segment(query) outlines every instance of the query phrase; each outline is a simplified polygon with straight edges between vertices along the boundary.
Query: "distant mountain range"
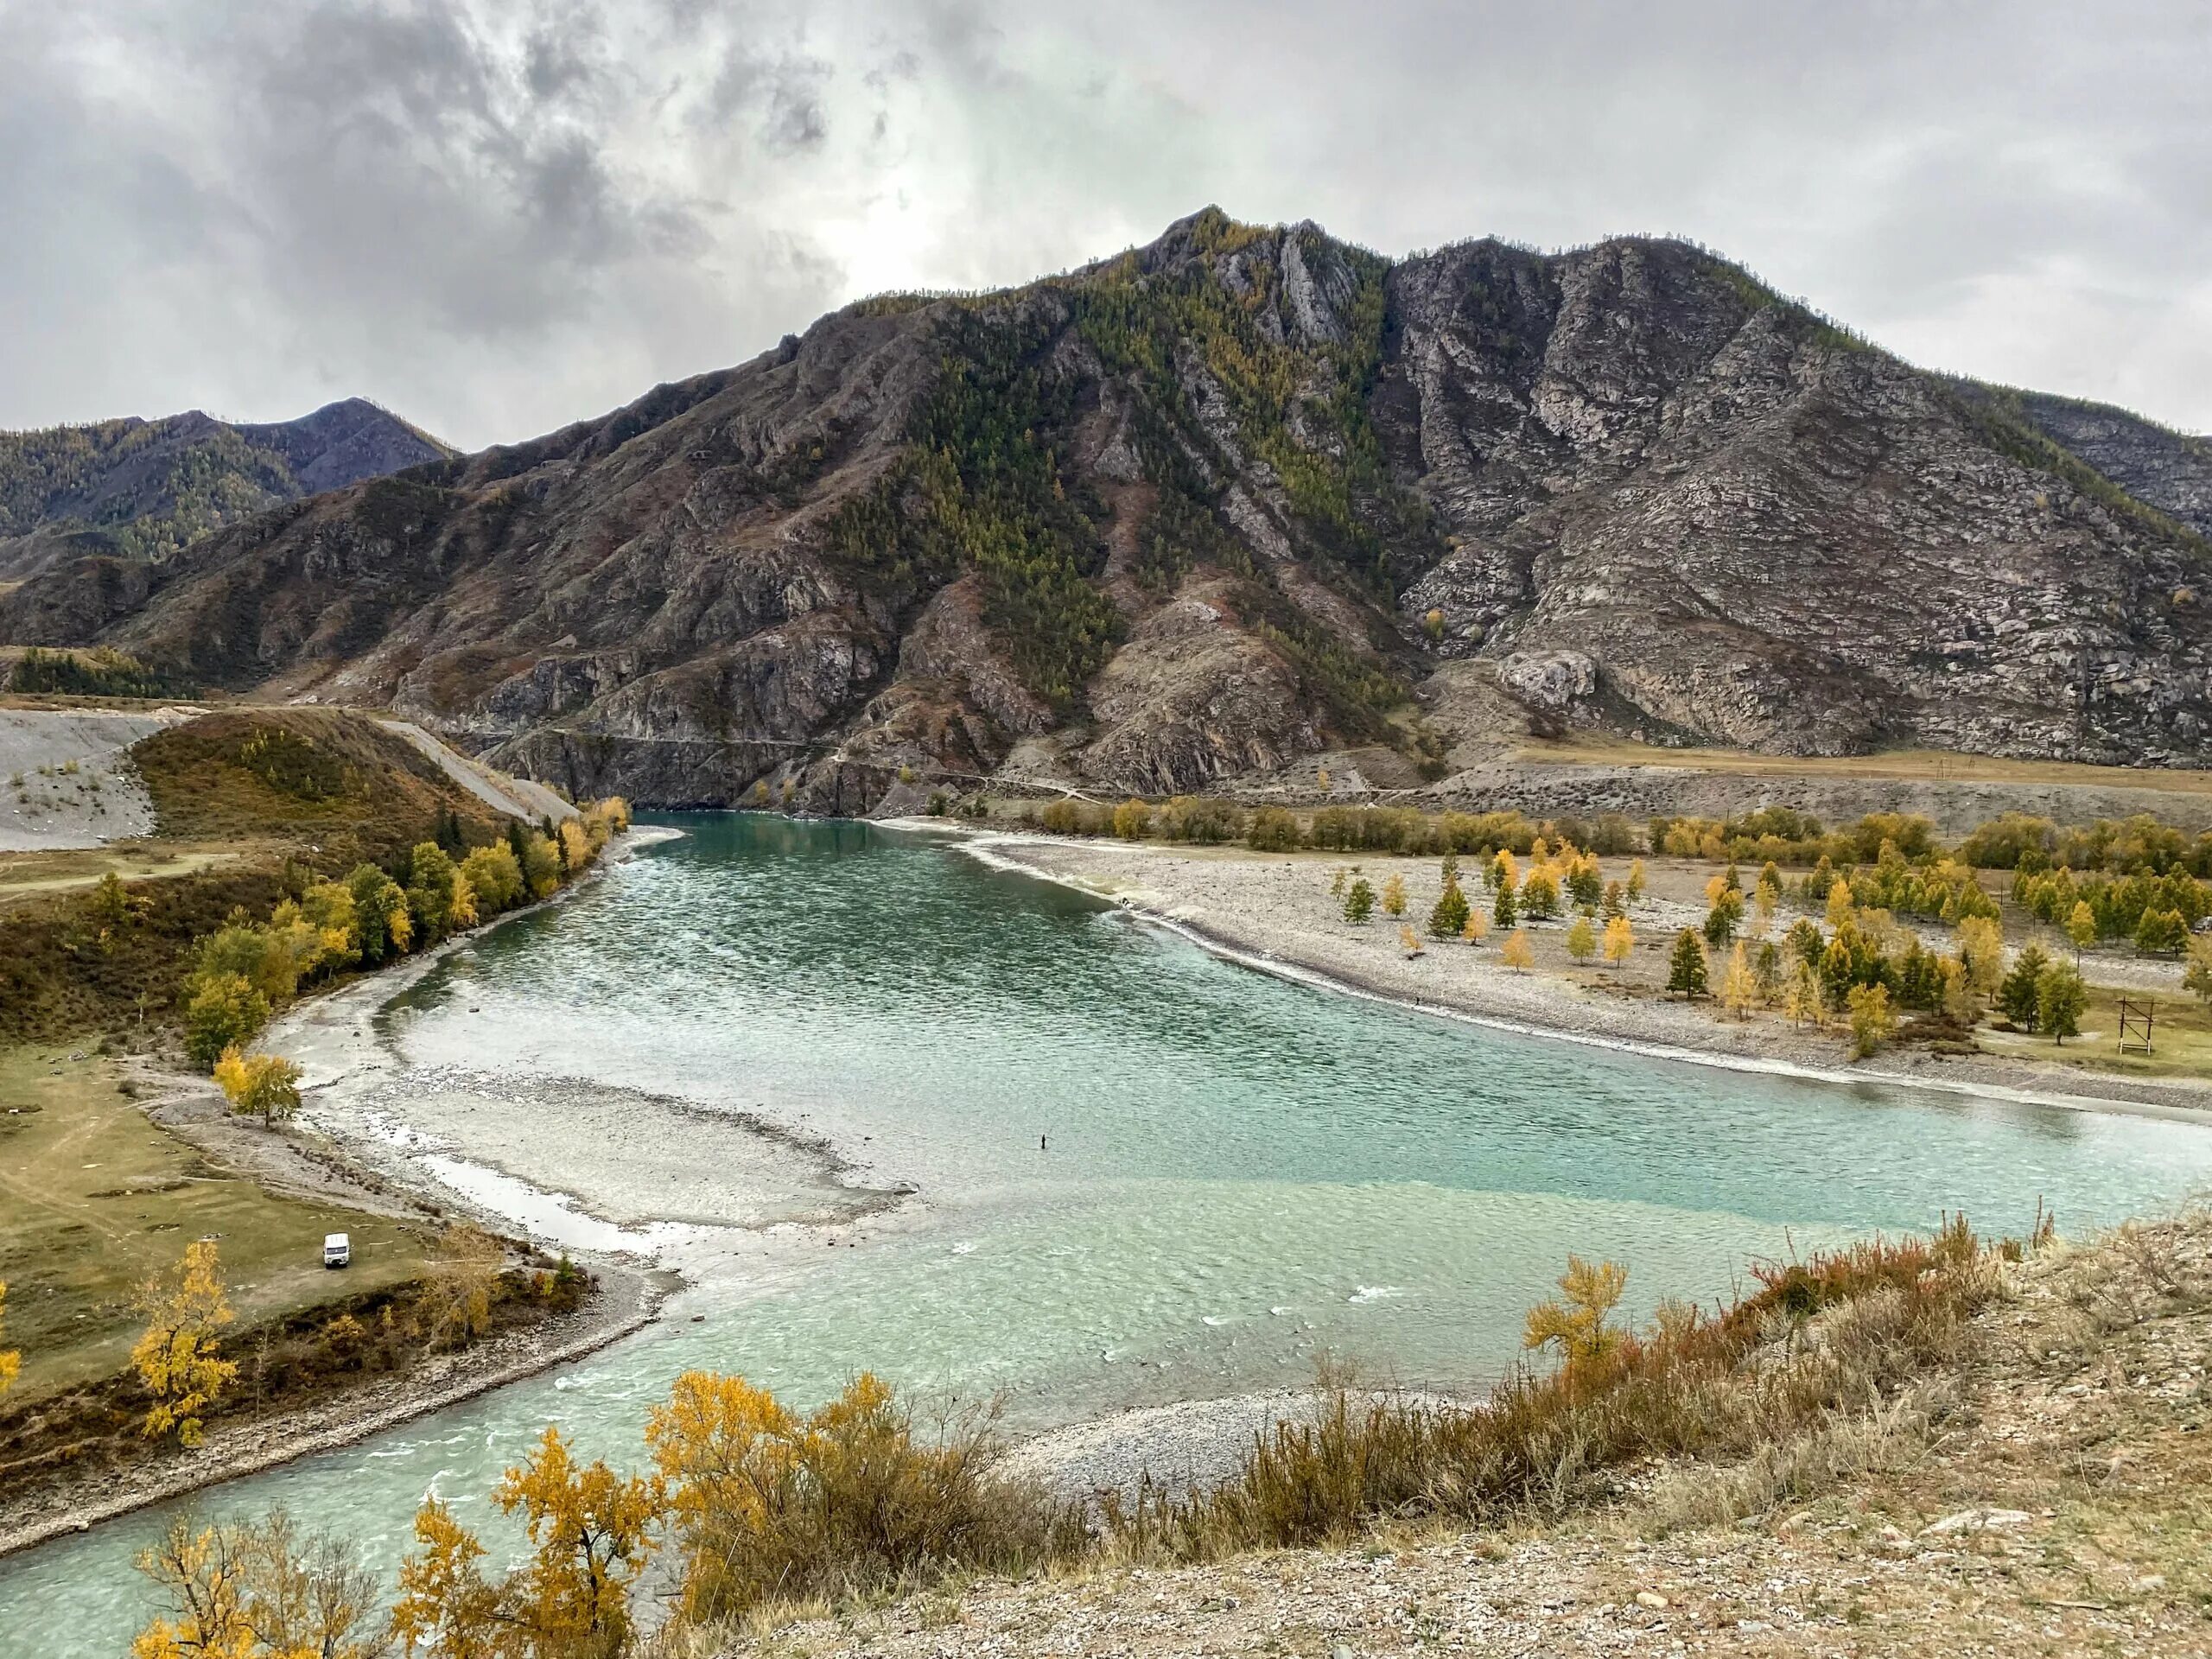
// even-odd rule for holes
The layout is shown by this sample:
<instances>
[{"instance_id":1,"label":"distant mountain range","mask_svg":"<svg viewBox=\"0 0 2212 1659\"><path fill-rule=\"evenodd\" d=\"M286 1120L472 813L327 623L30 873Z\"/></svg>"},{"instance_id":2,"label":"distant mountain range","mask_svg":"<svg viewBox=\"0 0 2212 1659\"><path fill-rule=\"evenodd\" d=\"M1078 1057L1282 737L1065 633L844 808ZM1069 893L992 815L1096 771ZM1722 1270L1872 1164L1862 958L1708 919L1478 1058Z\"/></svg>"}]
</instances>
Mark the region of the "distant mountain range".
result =
<instances>
[{"instance_id":1,"label":"distant mountain range","mask_svg":"<svg viewBox=\"0 0 2212 1659\"><path fill-rule=\"evenodd\" d=\"M1395 262L1301 226L1254 228L1207 209L1143 248L1009 292L860 302L744 365L657 389L627 408L525 443L423 464L268 510L136 564L102 556L54 562L0 602L0 642L115 645L168 671L270 694L385 703L523 774L658 803L733 803L763 780L823 810L906 804L939 780L1016 776L1156 793L1269 774L1311 782L1316 756L1344 753L1370 782L1432 779L1531 728L1832 755L1897 745L2192 767L2212 762L2212 448L2118 410L1937 376L1899 361L1694 245L1631 237L1550 256L1488 239Z\"/></svg>"},{"instance_id":2,"label":"distant mountain range","mask_svg":"<svg viewBox=\"0 0 2212 1659\"><path fill-rule=\"evenodd\" d=\"M196 537L276 505L453 454L450 448L373 404L357 398L333 404L292 422L264 424L226 423L198 411L153 420L126 418L86 425L0 435L0 582L22 580L73 558L98 556L137 560L162 559Z\"/></svg>"}]
</instances>

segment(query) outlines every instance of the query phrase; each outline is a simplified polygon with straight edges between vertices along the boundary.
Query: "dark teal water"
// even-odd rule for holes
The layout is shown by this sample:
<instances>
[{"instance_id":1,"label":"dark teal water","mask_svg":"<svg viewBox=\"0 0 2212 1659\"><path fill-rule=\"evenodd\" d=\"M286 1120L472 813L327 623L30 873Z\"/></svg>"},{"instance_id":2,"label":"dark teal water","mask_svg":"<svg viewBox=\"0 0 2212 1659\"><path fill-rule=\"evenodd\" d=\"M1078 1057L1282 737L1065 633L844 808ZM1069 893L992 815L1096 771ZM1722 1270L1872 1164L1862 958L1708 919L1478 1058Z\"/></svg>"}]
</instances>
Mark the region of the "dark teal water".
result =
<instances>
[{"instance_id":1,"label":"dark teal water","mask_svg":"<svg viewBox=\"0 0 2212 1659\"><path fill-rule=\"evenodd\" d=\"M871 1179L917 1183L921 1198L861 1248L747 1262L712 1279L679 1307L709 1318L664 1326L583 1363L334 1454L209 1494L213 1509L287 1503L311 1524L344 1527L393 1561L416 1503L434 1488L480 1516L483 1493L549 1419L596 1453L633 1461L643 1412L686 1366L740 1370L805 1402L868 1366L928 1391L1003 1389L1016 1422L1065 1421L1120 1405L1302 1380L1323 1348L1410 1382L1477 1382L1511 1363L1522 1309L1547 1293L1569 1249L1629 1262L1633 1302L1725 1294L1752 1260L1877 1230L1920 1229L1961 1208L1986 1229L2020 1231L2040 1197L2077 1230L2168 1203L2212 1181L2212 1134L2196 1128L1962 1097L1763 1077L1484 1030L1310 990L1236 966L1061 888L988 868L936 840L855 826L721 816L680 820L690 838L650 850L563 905L515 921L449 961L402 1000L395 1029L417 1062L604 1079L777 1116L864 1158ZM156 1511L0 1565L0 1653L115 1654L144 1612L128 1560L164 1518Z\"/></svg>"}]
</instances>

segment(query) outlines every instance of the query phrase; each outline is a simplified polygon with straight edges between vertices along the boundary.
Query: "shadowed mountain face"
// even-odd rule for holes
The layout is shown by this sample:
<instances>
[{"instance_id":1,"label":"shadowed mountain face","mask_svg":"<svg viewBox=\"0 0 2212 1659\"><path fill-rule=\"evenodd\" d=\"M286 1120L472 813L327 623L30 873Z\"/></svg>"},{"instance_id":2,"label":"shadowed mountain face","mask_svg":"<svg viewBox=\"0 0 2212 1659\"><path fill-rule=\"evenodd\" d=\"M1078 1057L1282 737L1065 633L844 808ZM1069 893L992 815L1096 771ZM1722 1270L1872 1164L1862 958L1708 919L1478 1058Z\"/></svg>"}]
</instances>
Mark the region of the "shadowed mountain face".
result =
<instances>
[{"instance_id":1,"label":"shadowed mountain face","mask_svg":"<svg viewBox=\"0 0 2212 1659\"><path fill-rule=\"evenodd\" d=\"M77 557L160 560L199 536L284 501L346 486L453 453L409 424L365 400L350 398L289 423L242 425L220 422L198 411L153 421L135 418L0 435L0 581L23 579Z\"/></svg>"},{"instance_id":2,"label":"shadowed mountain face","mask_svg":"<svg viewBox=\"0 0 2212 1659\"><path fill-rule=\"evenodd\" d=\"M79 559L0 600L0 640L116 645L189 676L279 695L385 703L518 772L661 803L733 803L764 779L822 810L902 806L943 774L1049 776L1147 792L1194 789L1346 747L1434 774L1448 751L1532 724L1823 754L1906 742L2005 754L2192 766L2212 762L2211 450L2120 412L1942 379L1882 354L1693 246L1632 238L1551 257L1483 241L1394 264L1301 226L1254 230L1208 209L1142 250L1004 295L861 302L744 366L664 388L598 422L278 507L143 567Z\"/></svg>"}]
</instances>

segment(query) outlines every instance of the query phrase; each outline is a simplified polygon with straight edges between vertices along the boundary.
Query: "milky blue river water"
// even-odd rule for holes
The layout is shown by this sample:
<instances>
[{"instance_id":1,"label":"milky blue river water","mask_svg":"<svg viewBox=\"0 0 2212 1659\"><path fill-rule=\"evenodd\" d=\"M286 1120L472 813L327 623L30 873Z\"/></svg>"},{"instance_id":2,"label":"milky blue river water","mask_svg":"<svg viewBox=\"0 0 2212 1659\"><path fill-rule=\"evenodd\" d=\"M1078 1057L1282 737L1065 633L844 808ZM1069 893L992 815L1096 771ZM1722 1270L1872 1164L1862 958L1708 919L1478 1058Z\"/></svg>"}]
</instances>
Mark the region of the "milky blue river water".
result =
<instances>
[{"instance_id":1,"label":"milky blue river water","mask_svg":"<svg viewBox=\"0 0 2212 1659\"><path fill-rule=\"evenodd\" d=\"M203 1495L209 1513L287 1505L309 1525L346 1530L389 1568L422 1495L435 1488L480 1522L489 1486L550 1420L593 1453L634 1463L644 1412L688 1366L741 1370L807 1402L867 1366L931 1393L1003 1391L1016 1425L1068 1421L1122 1406L1302 1381L1323 1349L1407 1382L1478 1384L1512 1362L1522 1310L1547 1293L1570 1249L1630 1263L1632 1302L1725 1294L1752 1261L1874 1230L1923 1228L1960 1208L1986 1230L2021 1231L2040 1196L2075 1230L2163 1205L2212 1183L2212 1133L2196 1127L1922 1092L1770 1078L1484 1030L1292 985L1225 962L1077 894L983 866L931 836L727 815L677 819L688 836L648 850L563 904L503 926L433 971L389 1018L410 1059L486 1071L616 1080L718 1107L763 1110L862 1157L870 1180L914 1182L921 1194L891 1224L842 1230L860 1244L761 1266L688 1293L668 1321L594 1357L369 1440ZM119 1655L149 1606L130 1561L169 1514L163 1509L0 1563L0 1655Z\"/></svg>"}]
</instances>

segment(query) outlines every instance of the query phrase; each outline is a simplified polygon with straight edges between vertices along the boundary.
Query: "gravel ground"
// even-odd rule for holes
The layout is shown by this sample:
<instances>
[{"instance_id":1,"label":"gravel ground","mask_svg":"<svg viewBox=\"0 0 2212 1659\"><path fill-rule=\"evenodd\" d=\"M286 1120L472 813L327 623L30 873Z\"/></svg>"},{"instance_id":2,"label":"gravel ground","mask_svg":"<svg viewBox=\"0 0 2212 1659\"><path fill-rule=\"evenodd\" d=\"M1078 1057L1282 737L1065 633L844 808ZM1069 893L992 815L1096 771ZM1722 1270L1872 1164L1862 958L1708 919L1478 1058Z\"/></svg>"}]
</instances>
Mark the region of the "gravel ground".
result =
<instances>
[{"instance_id":1,"label":"gravel ground","mask_svg":"<svg viewBox=\"0 0 2212 1659\"><path fill-rule=\"evenodd\" d=\"M981 834L963 842L977 855L1109 897L1187 931L1205 944L1273 970L1320 978L1339 988L1524 1028L1683 1057L1849 1081L1890 1081L1993 1095L2024 1095L2060 1104L2152 1111L2212 1112L2212 1082L2125 1077L1988 1057L1942 1057L1902 1047L1854 1063L1839 1036L1795 1030L1776 1015L1727 1020L1709 1001L1693 1005L1658 995L1675 932L1703 919L1704 906L1668 892L1688 877L1661 870L1653 899L1633 916L1638 946L1624 972L1574 966L1566 955L1562 922L1530 925L1535 970L1520 974L1503 965L1496 933L1480 948L1423 939L1424 954L1408 959L1396 923L1380 915L1363 927L1346 924L1328 890L1333 870L1350 861L1332 854L1276 855L1122 842ZM1360 868L1378 889L1390 873L1403 876L1409 900L1406 919L1419 933L1440 886L1438 861L1368 857ZM1482 896L1470 873L1470 896Z\"/></svg>"},{"instance_id":2,"label":"gravel ground","mask_svg":"<svg viewBox=\"0 0 2212 1659\"><path fill-rule=\"evenodd\" d=\"M1319 1397L1311 1390L1278 1390L1126 1410L1112 1416L1046 1433L1014 1447L1001 1466L1011 1475L1037 1478L1065 1498L1087 1499L1109 1491L1129 1497L1143 1480L1174 1494L1217 1486L1238 1471L1256 1435L1268 1434L1280 1423L1312 1421ZM1388 1396L1423 1403L1442 1403L1447 1397L1428 1392Z\"/></svg>"},{"instance_id":3,"label":"gravel ground","mask_svg":"<svg viewBox=\"0 0 2212 1659\"><path fill-rule=\"evenodd\" d=\"M196 711L170 709L142 713L0 708L0 852L87 848L114 841L150 835L156 826L151 803L128 759L128 747Z\"/></svg>"}]
</instances>

